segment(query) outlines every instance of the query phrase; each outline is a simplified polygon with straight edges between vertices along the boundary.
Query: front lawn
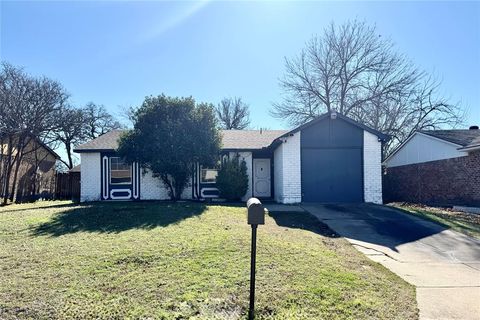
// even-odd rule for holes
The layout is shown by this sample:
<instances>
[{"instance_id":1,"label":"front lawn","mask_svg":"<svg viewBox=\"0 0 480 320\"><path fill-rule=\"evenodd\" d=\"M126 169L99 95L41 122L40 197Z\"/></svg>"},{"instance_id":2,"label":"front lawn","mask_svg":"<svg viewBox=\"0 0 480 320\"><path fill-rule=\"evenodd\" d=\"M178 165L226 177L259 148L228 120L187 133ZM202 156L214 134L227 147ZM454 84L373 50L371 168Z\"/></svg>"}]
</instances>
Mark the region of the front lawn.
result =
<instances>
[{"instance_id":1,"label":"front lawn","mask_svg":"<svg viewBox=\"0 0 480 320\"><path fill-rule=\"evenodd\" d=\"M41 202L36 204L14 205L0 208L0 319L94 318L115 319L133 318L154 319L244 319L248 308L250 227L246 223L245 207L225 206L207 206L191 203L99 203L84 205L74 205L67 202ZM257 299L256 310L259 319L417 319L417 312L414 288L381 266L369 260L313 217L305 213L272 213L258 230Z\"/></svg>"},{"instance_id":2,"label":"front lawn","mask_svg":"<svg viewBox=\"0 0 480 320\"><path fill-rule=\"evenodd\" d=\"M480 215L476 214L457 211L451 209L434 207L430 207L422 205L403 203L391 203L390 205L402 210L405 212L430 220L464 234L480 239Z\"/></svg>"}]
</instances>

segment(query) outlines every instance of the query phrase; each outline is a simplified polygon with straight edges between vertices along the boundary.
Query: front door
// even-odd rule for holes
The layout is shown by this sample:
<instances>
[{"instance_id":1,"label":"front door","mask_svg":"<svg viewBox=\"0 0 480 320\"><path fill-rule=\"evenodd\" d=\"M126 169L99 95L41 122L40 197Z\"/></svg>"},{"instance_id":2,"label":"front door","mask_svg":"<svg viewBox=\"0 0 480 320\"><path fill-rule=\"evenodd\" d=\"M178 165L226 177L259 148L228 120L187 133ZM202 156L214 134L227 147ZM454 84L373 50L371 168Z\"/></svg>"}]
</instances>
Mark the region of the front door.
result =
<instances>
[{"instance_id":1,"label":"front door","mask_svg":"<svg viewBox=\"0 0 480 320\"><path fill-rule=\"evenodd\" d=\"M267 197L271 197L271 174L270 159L253 159L253 192L255 197L259 197L263 198Z\"/></svg>"}]
</instances>

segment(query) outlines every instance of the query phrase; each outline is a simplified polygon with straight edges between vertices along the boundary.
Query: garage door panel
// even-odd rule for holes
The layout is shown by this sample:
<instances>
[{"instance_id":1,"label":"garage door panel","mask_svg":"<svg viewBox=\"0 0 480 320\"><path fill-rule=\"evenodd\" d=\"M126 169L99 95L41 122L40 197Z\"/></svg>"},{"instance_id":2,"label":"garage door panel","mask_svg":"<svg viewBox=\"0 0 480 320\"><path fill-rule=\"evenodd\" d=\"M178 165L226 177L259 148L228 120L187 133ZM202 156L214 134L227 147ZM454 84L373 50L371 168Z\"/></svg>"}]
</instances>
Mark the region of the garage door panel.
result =
<instances>
[{"instance_id":1,"label":"garage door panel","mask_svg":"<svg viewBox=\"0 0 480 320\"><path fill-rule=\"evenodd\" d=\"M308 202L363 202L362 158L361 148L302 148L302 185L303 201Z\"/></svg>"}]
</instances>

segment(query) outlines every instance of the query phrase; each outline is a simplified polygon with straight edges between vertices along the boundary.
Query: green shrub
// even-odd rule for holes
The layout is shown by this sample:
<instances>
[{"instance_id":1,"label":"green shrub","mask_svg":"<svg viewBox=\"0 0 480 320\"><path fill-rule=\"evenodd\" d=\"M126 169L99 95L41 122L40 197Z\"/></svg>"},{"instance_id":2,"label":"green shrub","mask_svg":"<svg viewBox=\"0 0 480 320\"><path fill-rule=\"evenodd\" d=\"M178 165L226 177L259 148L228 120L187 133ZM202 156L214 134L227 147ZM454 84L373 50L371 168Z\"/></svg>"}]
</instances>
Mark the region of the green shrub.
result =
<instances>
[{"instance_id":1,"label":"green shrub","mask_svg":"<svg viewBox=\"0 0 480 320\"><path fill-rule=\"evenodd\" d=\"M221 168L218 173L217 180L217 186L220 193L220 197L230 201L235 201L239 200L244 196L247 191L248 187L248 180L247 167L245 161L239 159L238 155L237 157L223 161Z\"/></svg>"}]
</instances>

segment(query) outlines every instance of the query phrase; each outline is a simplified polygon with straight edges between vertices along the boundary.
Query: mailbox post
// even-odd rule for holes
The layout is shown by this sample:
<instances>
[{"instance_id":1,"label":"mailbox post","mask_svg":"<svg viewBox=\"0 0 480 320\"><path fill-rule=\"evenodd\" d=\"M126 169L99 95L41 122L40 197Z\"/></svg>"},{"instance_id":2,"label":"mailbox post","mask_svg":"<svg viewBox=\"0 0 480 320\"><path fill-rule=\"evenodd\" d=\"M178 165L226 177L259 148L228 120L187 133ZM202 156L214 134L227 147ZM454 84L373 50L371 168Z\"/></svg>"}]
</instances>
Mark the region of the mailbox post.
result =
<instances>
[{"instance_id":1,"label":"mailbox post","mask_svg":"<svg viewBox=\"0 0 480 320\"><path fill-rule=\"evenodd\" d=\"M265 214L263 206L260 201L256 198L250 198L247 202L247 222L251 225L252 231L251 254L251 261L250 284L250 293L249 314L248 316L249 320L253 320L254 318L255 289L255 276L256 254L256 244L257 226L260 224L264 224L265 218L264 216Z\"/></svg>"}]
</instances>

